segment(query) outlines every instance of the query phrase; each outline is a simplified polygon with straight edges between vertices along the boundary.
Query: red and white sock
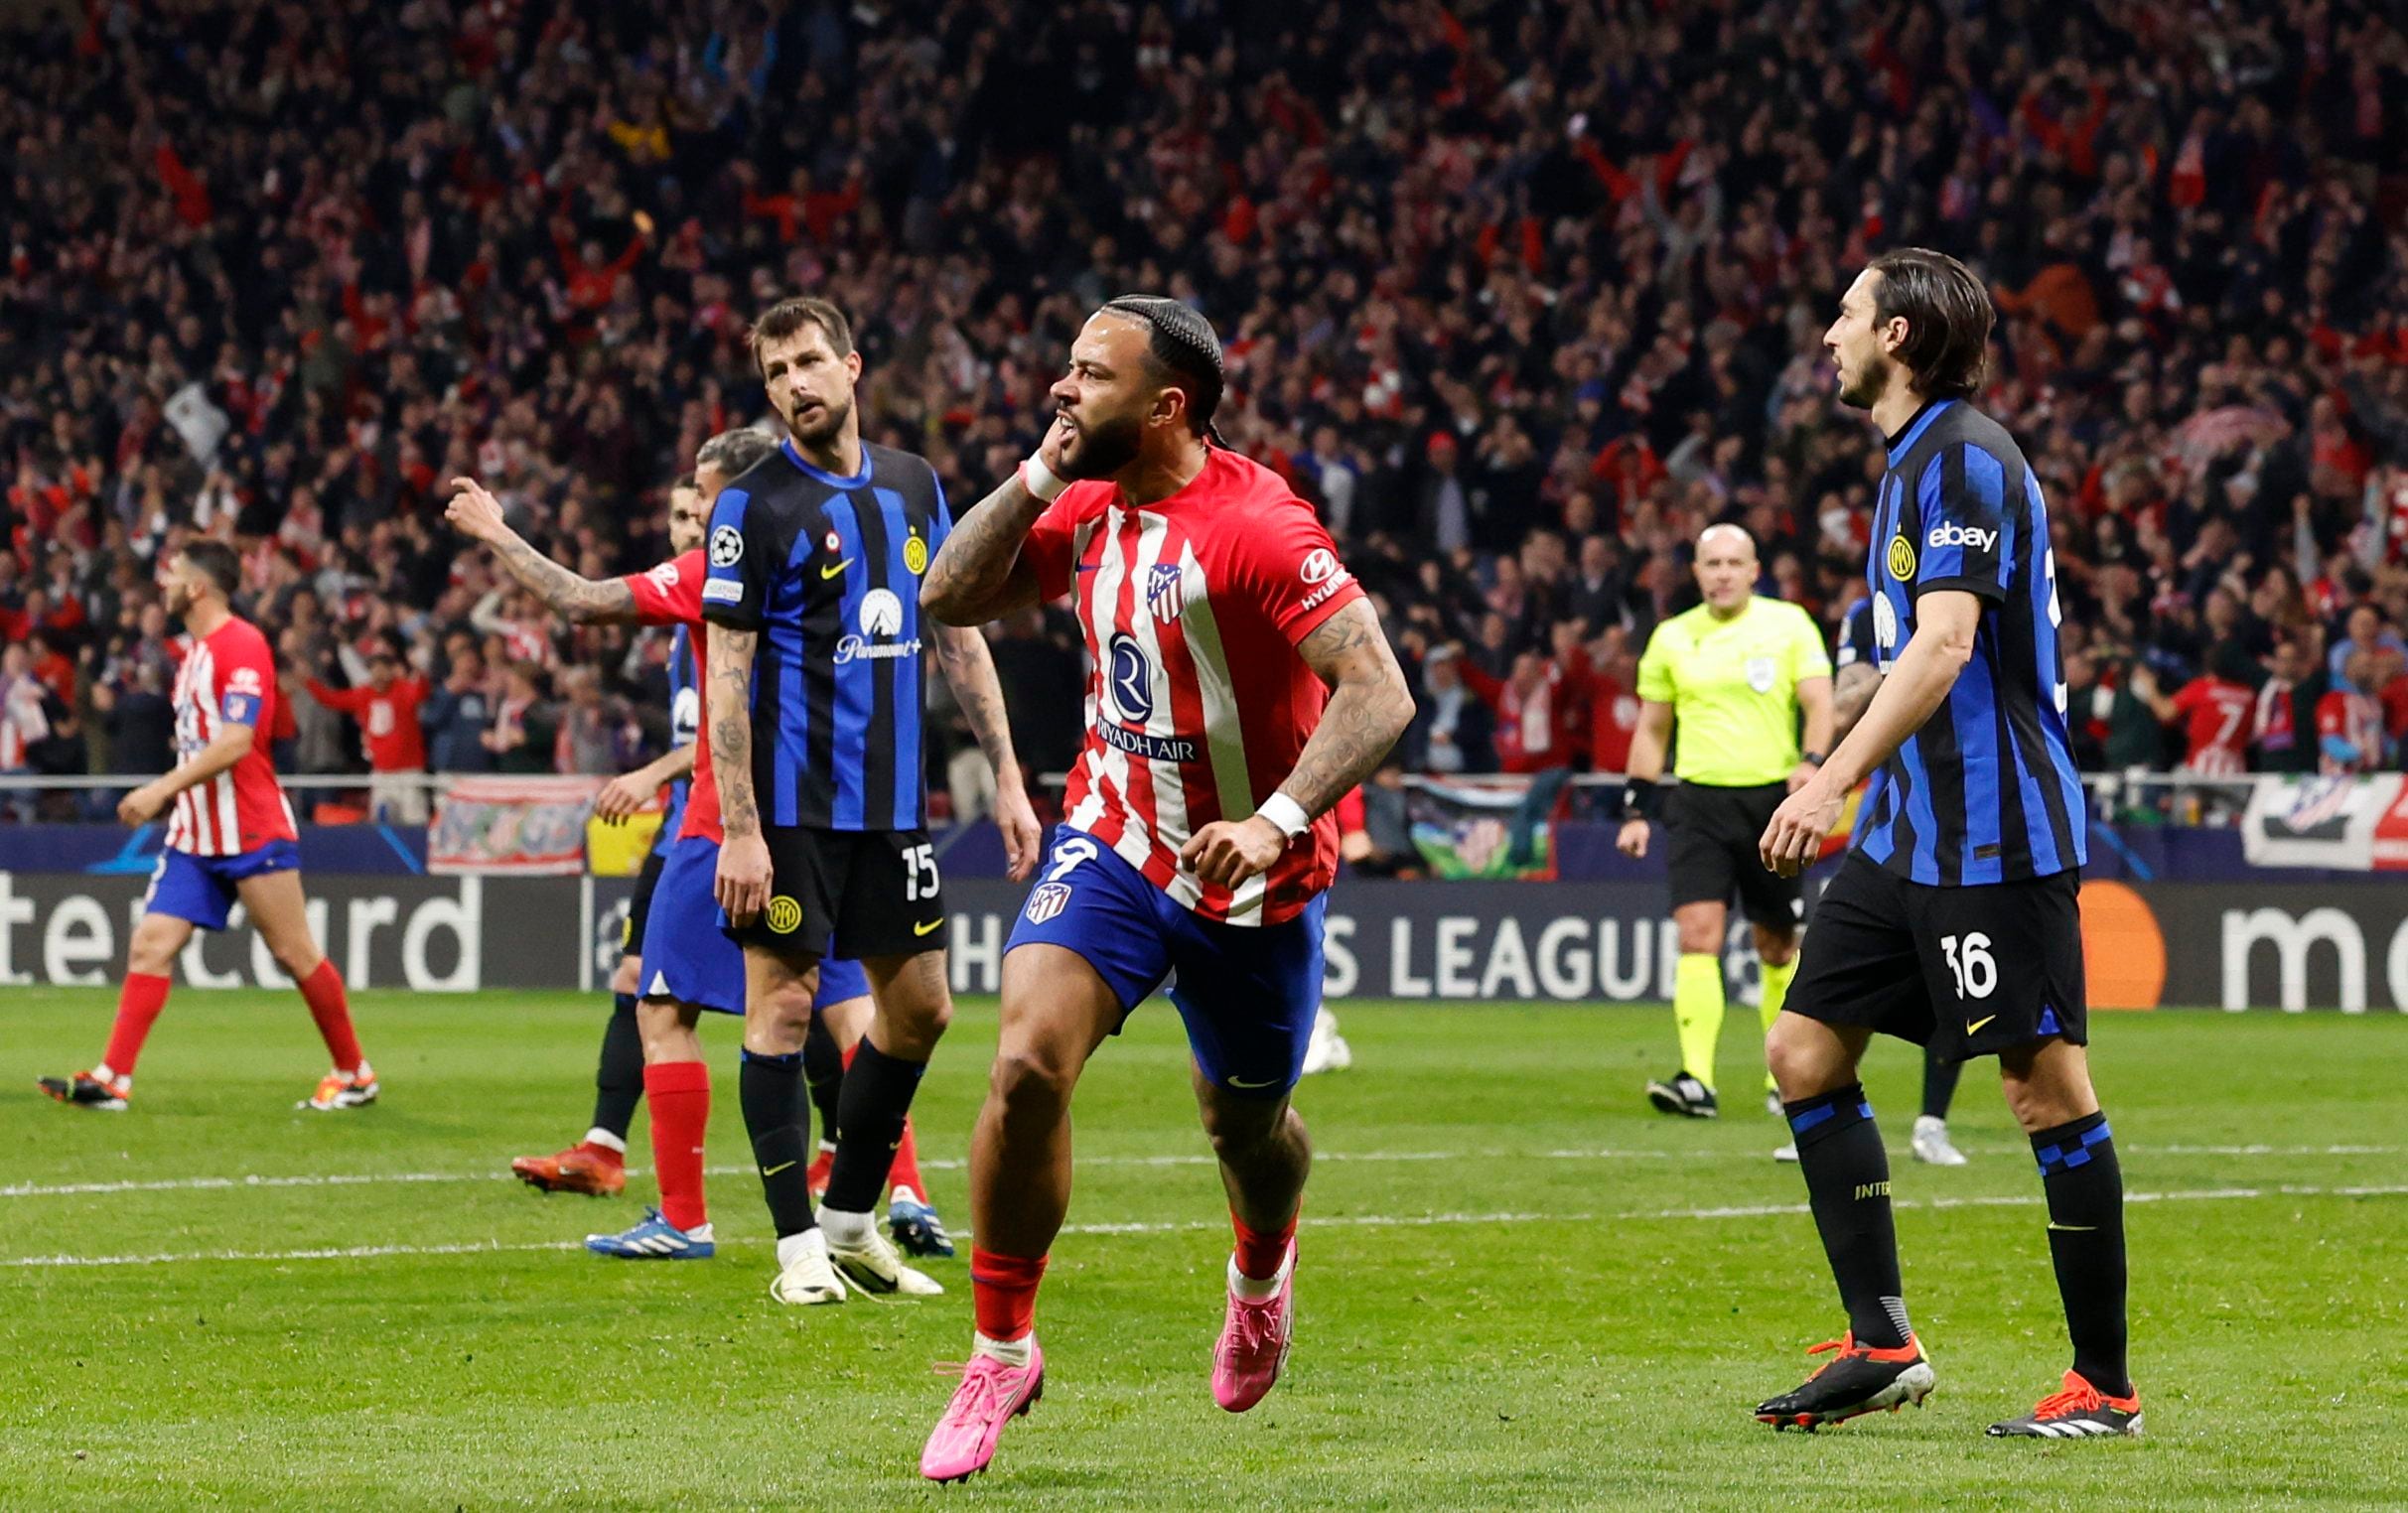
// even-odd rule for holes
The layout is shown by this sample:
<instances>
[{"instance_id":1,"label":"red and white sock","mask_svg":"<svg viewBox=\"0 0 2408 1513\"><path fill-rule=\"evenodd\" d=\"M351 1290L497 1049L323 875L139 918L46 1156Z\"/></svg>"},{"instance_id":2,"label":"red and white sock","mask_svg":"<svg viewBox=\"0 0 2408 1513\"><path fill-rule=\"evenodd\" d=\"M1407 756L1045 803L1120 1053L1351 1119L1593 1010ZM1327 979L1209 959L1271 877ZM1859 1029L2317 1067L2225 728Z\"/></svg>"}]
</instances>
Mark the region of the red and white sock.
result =
<instances>
[{"instance_id":1,"label":"red and white sock","mask_svg":"<svg viewBox=\"0 0 2408 1513\"><path fill-rule=\"evenodd\" d=\"M610 1165L624 1167L626 1146L623 1138L597 1126L587 1132L576 1149L581 1153Z\"/></svg>"},{"instance_id":2,"label":"red and white sock","mask_svg":"<svg viewBox=\"0 0 2408 1513\"><path fill-rule=\"evenodd\" d=\"M710 1107L710 1080L707 1066L699 1060L654 1063L644 1068L644 1090L650 1107L652 1144L662 1218L679 1229L690 1232L708 1223L704 1190L704 1146Z\"/></svg>"},{"instance_id":3,"label":"red and white sock","mask_svg":"<svg viewBox=\"0 0 2408 1513\"><path fill-rule=\"evenodd\" d=\"M335 1069L347 1073L357 1072L364 1060L349 1012L347 994L340 974L330 959L323 959L317 969L298 985L329 1052Z\"/></svg>"},{"instance_id":4,"label":"red and white sock","mask_svg":"<svg viewBox=\"0 0 2408 1513\"><path fill-rule=\"evenodd\" d=\"M1232 1260L1232 1287L1239 1297L1258 1300L1275 1294L1296 1232L1297 1216L1291 1215L1284 1227L1276 1231L1255 1231L1232 1211L1231 1220L1235 1238Z\"/></svg>"},{"instance_id":5,"label":"red and white sock","mask_svg":"<svg viewBox=\"0 0 2408 1513\"><path fill-rule=\"evenodd\" d=\"M972 1246L970 1261L976 1330L974 1341L975 1353L992 1356L1014 1366L1027 1366L1031 1357L1034 1307L1037 1292L1047 1265L1047 1257L1025 1258L996 1254Z\"/></svg>"},{"instance_id":6,"label":"red and white sock","mask_svg":"<svg viewBox=\"0 0 2408 1513\"><path fill-rule=\"evenodd\" d=\"M925 1192L917 1159L917 1144L913 1124L907 1116L891 1169L889 1180L891 1188L899 1193L906 1192L916 1201L925 1201Z\"/></svg>"},{"instance_id":7,"label":"red and white sock","mask_svg":"<svg viewBox=\"0 0 2408 1513\"><path fill-rule=\"evenodd\" d=\"M167 976L130 972L122 985L118 1009L101 1065L93 1070L104 1082L114 1076L130 1077L151 1029L163 1010L173 983Z\"/></svg>"}]
</instances>

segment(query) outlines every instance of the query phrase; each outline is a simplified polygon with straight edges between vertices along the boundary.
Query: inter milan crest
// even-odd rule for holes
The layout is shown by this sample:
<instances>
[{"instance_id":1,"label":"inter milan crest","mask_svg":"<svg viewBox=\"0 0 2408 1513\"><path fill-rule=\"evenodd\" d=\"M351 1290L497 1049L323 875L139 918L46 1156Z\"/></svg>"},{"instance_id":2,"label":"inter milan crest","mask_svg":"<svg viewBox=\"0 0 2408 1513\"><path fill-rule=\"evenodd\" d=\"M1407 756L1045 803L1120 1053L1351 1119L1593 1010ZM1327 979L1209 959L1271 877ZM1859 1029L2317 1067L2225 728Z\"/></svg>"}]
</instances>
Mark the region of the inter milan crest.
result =
<instances>
[{"instance_id":1,"label":"inter milan crest","mask_svg":"<svg viewBox=\"0 0 2408 1513\"><path fill-rule=\"evenodd\" d=\"M1184 566L1177 564L1157 564L1149 569L1145 593L1148 608L1158 622L1167 624L1178 619L1184 608Z\"/></svg>"},{"instance_id":2,"label":"inter milan crest","mask_svg":"<svg viewBox=\"0 0 2408 1513\"><path fill-rule=\"evenodd\" d=\"M904 560L907 570L914 576L923 575L928 563L928 550L925 540L915 531L908 538L904 547Z\"/></svg>"},{"instance_id":3,"label":"inter milan crest","mask_svg":"<svg viewBox=\"0 0 2408 1513\"><path fill-rule=\"evenodd\" d=\"M1891 576L1902 583L1913 578L1916 568L1916 557L1912 544L1903 533L1892 538L1887 551L1887 567Z\"/></svg>"}]
</instances>

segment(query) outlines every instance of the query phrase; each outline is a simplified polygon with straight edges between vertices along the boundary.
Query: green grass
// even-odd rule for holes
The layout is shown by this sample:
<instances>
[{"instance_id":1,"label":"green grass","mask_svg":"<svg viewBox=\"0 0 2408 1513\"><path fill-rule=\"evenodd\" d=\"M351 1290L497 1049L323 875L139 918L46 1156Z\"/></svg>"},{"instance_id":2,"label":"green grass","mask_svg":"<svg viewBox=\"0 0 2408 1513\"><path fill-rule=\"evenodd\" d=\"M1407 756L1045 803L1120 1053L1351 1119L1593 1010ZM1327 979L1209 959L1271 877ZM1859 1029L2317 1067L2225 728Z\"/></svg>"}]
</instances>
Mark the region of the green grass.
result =
<instances>
[{"instance_id":1,"label":"green grass","mask_svg":"<svg viewBox=\"0 0 2408 1513\"><path fill-rule=\"evenodd\" d=\"M563 996L361 997L358 1019L387 1090L372 1110L328 1118L291 1111L323 1063L298 1002L278 995L179 993L153 1041L129 1115L80 1115L41 1101L29 1079L90 1062L105 1032L107 994L15 989L0 997L1 1100L0 1348L16 1363L0 1395L0 1505L50 1507L2394 1507L2407 1500L2408 1028L2392 1017L2104 1016L2096 1068L2138 1202L2131 1207L2133 1338L2151 1438L2135 1444L1987 1443L1979 1430L2052 1389L2066 1357L2029 1154L1978 1066L1968 1072L1956 1127L1974 1165L1939 1172L1905 1160L1916 1058L1877 1047L1869 1081L1894 1143L1909 1295L1941 1373L1929 1410L1779 1438L1746 1417L1841 1321L1794 1171L1767 1160L1778 1127L1756 1110L1740 1015L1725 1039L1725 1120L1674 1124L1646 1111L1637 1087L1669 1057L1665 1015L1606 1009L1346 1006L1356 1069L1307 1084L1300 1102L1324 1155L1309 1195L1297 1351L1275 1396L1241 1419L1211 1406L1204 1363L1218 1319L1224 1207L1195 1129L1175 1015L1154 1005L1099 1056L1081 1092L1075 1224L1153 1223L1159 1231L1063 1237L1040 1308L1052 1370L1048 1399L1007 1435L995 1472L966 1489L923 1488L913 1467L970 1331L965 1267L937 1265L952 1294L924 1304L786 1310L769 1301L767 1226L748 1176L713 1174L721 1257L675 1266L606 1263L555 1245L634 1218L637 1201L539 1196L496 1176L511 1154L553 1149L584 1128L602 1002ZM995 1032L991 1005L965 1004L919 1105L926 1158L958 1162ZM401 1172L447 1180L62 1193L27 1186ZM742 1162L730 1026L713 1022L715 1168ZM227 1258L383 1245L495 1249L315 1259ZM939 1206L966 1229L961 1169L931 1174ZM179 1258L94 1267L7 1264L51 1256Z\"/></svg>"}]
</instances>

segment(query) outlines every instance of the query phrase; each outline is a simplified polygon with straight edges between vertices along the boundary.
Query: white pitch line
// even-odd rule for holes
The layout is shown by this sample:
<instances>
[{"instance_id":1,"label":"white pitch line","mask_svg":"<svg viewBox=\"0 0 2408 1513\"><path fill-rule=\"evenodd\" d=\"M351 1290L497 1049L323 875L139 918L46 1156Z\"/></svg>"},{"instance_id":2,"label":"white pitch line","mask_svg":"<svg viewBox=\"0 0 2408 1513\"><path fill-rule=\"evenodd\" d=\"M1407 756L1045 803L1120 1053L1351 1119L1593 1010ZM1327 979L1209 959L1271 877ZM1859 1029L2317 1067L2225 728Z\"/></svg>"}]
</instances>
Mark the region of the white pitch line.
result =
<instances>
[{"instance_id":1,"label":"white pitch line","mask_svg":"<svg viewBox=\"0 0 2408 1513\"><path fill-rule=\"evenodd\" d=\"M491 1169L472 1172L407 1172L216 1176L59 1183L22 1182L0 1186L0 1199L140 1192L237 1190L498 1181L511 1179L511 1172ZM1598 1148L1532 1152L1496 1150L1461 1152L1316 1152L1315 1163L1438 1163L1462 1161L1679 1161L1763 1163L1762 1153L1744 1150L1665 1150ZM2241 1158L2281 1158L2382 1156L2408 1154L2408 1147L2379 1145L2277 1146L2265 1145L2135 1145L2120 1148L2126 1155L2206 1156ZM1201 1154L1078 1158L1079 1168L1162 1168L1210 1166L1215 1158ZM968 1164L959 1158L922 1160L923 1169L960 1170ZM708 1175L750 1175L755 1169L747 1164L707 1167ZM629 1176L644 1176L645 1169L630 1167ZM1982 1154L2010 1155L2003 1149Z\"/></svg>"},{"instance_id":2,"label":"white pitch line","mask_svg":"<svg viewBox=\"0 0 2408 1513\"><path fill-rule=\"evenodd\" d=\"M282 1262L565 1251L579 1248L574 1240L518 1243L481 1242L419 1246L389 1245L304 1249L275 1252L224 1251L97 1256L59 1255L0 1259L0 1269L78 1268L224 1262ZM1705 1220L1806 1215L1808 1203L1786 1203L1713 1207L1567 1213L1509 1212L1315 1217L1303 1225L1313 1229L1377 1228ZM2283 1184L2274 1186L2127 1192L2127 1203L2225 1201L2288 1196L2408 1196L2408 1184L2337 1186ZM1064 1235L1123 1236L1223 1230L1224 1219L1064 1225ZM1953 1198L1896 1200L1898 1208L2028 1207L2044 1203L2038 1195L1984 1195ZM757 1236L719 1240L721 1246L757 1246L767 1243Z\"/></svg>"}]
</instances>

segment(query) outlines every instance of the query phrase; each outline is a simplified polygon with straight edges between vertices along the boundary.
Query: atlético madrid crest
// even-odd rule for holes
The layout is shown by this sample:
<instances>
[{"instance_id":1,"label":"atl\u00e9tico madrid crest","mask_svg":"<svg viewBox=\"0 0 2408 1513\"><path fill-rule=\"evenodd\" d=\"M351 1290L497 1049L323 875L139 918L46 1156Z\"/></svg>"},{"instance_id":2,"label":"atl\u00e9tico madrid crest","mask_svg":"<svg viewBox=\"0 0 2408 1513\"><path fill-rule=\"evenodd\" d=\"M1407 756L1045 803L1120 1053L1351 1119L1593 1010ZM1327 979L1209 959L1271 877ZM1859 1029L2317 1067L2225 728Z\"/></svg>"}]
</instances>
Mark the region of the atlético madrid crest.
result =
<instances>
[{"instance_id":1,"label":"atl\u00e9tico madrid crest","mask_svg":"<svg viewBox=\"0 0 2408 1513\"><path fill-rule=\"evenodd\" d=\"M1033 890L1024 911L1028 922L1042 923L1060 914L1070 896L1071 889L1069 884L1048 882Z\"/></svg>"},{"instance_id":2,"label":"atl\u00e9tico madrid crest","mask_svg":"<svg viewBox=\"0 0 2408 1513\"><path fill-rule=\"evenodd\" d=\"M1184 608L1184 584L1185 568L1178 564L1158 564L1149 569L1145 594L1148 608L1158 622L1167 624L1179 618Z\"/></svg>"}]
</instances>

